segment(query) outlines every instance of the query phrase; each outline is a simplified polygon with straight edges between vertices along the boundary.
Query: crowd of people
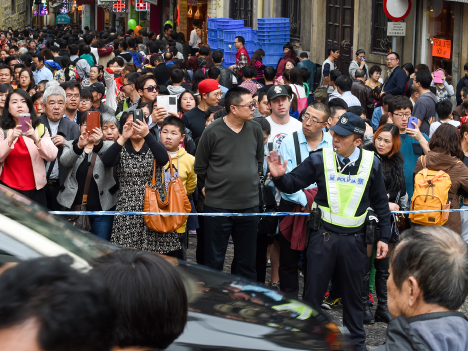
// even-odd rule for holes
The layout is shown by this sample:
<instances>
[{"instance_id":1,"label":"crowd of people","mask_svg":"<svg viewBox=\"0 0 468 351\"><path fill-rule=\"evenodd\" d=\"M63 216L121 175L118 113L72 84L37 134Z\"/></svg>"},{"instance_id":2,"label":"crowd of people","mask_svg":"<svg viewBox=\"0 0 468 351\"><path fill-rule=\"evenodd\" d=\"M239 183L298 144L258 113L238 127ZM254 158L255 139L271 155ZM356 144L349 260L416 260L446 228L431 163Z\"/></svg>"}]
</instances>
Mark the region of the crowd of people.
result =
<instances>
[{"instance_id":1,"label":"crowd of people","mask_svg":"<svg viewBox=\"0 0 468 351\"><path fill-rule=\"evenodd\" d=\"M392 52L387 55L387 74L383 80L381 66L367 66L364 49L357 50L348 72L341 72L335 64L340 54L338 46L331 45L322 64L312 62L306 52L297 53L291 44L284 45L284 54L276 68L262 64L265 52L259 48L250 58L243 37L237 36L233 44L237 50L235 65L223 66L223 52L212 49L201 41L199 25L195 21L189 42L167 22L159 35L148 30L118 32L113 29L100 32L64 27L4 31L0 35L0 183L55 211L86 209L90 211L144 211L146 186L152 183L161 200L168 196L169 182L180 177L193 213L221 213L225 216L192 216L176 230L161 232L150 228L143 216L85 216L92 234L122 246L186 259L189 234L197 235L196 261L222 271L229 240L233 241L234 253L231 272L265 284L266 266L271 265L270 286L297 298L299 293L299 274L306 278L305 300L320 299L321 308L332 309L342 299L345 306L344 321L358 350L363 349L363 323L390 322L387 283L391 269L387 251L400 241L400 232L410 227L408 217L389 212L417 208L415 176L426 169L445 172L450 178L446 208L457 209L468 204L468 125L465 121L468 113L468 63L455 91L450 78L442 69L431 72L426 65L401 64L398 53ZM356 279L343 282L351 267L327 265L332 280L321 281L326 291L311 290L307 280L317 279L307 245L308 224L304 217L266 217L229 215L234 213L283 212L310 212L317 200L325 221L333 222L333 207L356 206L343 216L357 221L353 229L362 228L367 206L361 210L367 195L379 221L381 239L373 243L355 242L366 261ZM452 212L441 224L459 234L468 242L468 217L465 212ZM348 184L340 186L336 199L322 190L345 170L349 173ZM307 173L312 161L326 166L327 182L322 182L323 173ZM346 201L339 195L341 191L353 192L353 186L363 188L360 197ZM374 285L378 301L375 316L370 310ZM99 112L99 125L89 130L92 112ZM369 186L361 179L352 176L368 171ZM284 169L275 161L277 156L285 161ZM79 225L77 215L67 219ZM332 150L332 167L328 153L323 150ZM367 160L372 151L377 161ZM332 208L329 215L322 213Z\"/></svg>"}]
</instances>

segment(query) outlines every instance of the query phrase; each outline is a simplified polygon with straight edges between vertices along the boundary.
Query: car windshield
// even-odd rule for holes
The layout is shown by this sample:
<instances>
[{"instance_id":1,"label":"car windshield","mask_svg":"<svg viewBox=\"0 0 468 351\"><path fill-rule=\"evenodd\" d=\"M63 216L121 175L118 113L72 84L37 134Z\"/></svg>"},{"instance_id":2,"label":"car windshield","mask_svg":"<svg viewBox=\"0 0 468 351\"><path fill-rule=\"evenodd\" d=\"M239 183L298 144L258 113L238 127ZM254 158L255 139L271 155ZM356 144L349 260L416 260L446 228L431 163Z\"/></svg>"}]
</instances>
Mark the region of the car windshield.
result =
<instances>
[{"instance_id":1,"label":"car windshield","mask_svg":"<svg viewBox=\"0 0 468 351\"><path fill-rule=\"evenodd\" d=\"M46 209L25 197L16 193L7 187L0 186L0 214L12 219L42 235L57 244L87 261L119 248L119 247L102 240L96 236L80 231L59 216L49 214Z\"/></svg>"}]
</instances>

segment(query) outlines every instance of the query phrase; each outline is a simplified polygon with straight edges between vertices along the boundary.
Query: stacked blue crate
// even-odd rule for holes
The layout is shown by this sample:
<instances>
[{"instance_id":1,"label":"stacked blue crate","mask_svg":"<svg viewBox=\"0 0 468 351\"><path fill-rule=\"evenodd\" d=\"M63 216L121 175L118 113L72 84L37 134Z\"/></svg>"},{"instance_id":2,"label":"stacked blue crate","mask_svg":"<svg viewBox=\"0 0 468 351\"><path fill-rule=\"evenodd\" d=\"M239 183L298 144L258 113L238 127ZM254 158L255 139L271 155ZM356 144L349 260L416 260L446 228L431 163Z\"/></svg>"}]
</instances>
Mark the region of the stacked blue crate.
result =
<instances>
[{"instance_id":1,"label":"stacked blue crate","mask_svg":"<svg viewBox=\"0 0 468 351\"><path fill-rule=\"evenodd\" d=\"M263 59L263 64L267 66L272 66L276 68L278 62L283 55L283 46L290 41L290 22L289 18L258 18L258 30L256 34L259 46L265 52L265 56Z\"/></svg>"}]
</instances>

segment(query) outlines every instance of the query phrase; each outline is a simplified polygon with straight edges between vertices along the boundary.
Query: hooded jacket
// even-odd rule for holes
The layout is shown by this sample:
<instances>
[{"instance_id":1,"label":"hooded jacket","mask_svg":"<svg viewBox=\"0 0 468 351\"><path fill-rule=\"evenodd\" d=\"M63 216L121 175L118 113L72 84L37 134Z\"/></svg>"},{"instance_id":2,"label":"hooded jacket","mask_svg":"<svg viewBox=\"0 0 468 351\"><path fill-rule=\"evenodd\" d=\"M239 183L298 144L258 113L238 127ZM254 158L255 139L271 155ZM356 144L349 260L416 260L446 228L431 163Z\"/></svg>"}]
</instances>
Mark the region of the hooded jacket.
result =
<instances>
[{"instance_id":1,"label":"hooded jacket","mask_svg":"<svg viewBox=\"0 0 468 351\"><path fill-rule=\"evenodd\" d=\"M406 319L405 317L401 316L390 321L387 330L387 334L386 343L375 350L376 351L463 351L468 349L468 322L463 314L459 312L438 312L420 315Z\"/></svg>"},{"instance_id":2,"label":"hooded jacket","mask_svg":"<svg viewBox=\"0 0 468 351\"><path fill-rule=\"evenodd\" d=\"M167 88L168 92L169 90L170 95L177 95L177 98L180 98L178 97L187 90L184 87L180 86L178 86L168 85Z\"/></svg>"},{"instance_id":3,"label":"hooded jacket","mask_svg":"<svg viewBox=\"0 0 468 351\"><path fill-rule=\"evenodd\" d=\"M195 157L191 155L183 148L179 146L179 150L176 156L171 157L173 166L181 179L187 195L193 194L197 184L197 175L195 174L194 167ZM177 229L177 233L184 233L185 231L186 224ZM169 171L169 161L164 168L166 172L165 175L167 175Z\"/></svg>"},{"instance_id":4,"label":"hooded jacket","mask_svg":"<svg viewBox=\"0 0 468 351\"><path fill-rule=\"evenodd\" d=\"M417 100L414 106L412 115L418 118L421 121L420 132L429 135L430 126L429 119L436 116L435 106L437 102L437 97L432 92L428 92L421 95Z\"/></svg>"},{"instance_id":5,"label":"hooded jacket","mask_svg":"<svg viewBox=\"0 0 468 351\"><path fill-rule=\"evenodd\" d=\"M457 157L449 155L447 152L441 152L442 150L435 149L429 152L426 158L426 164L428 169L433 170L442 170L447 172L451 179L452 184L448 195L451 200L451 209L459 209L458 192L461 187L466 191L468 191L468 169ZM447 227L460 234L462 233L460 212L450 212L448 220L443 226ZM420 157L416 164L413 175L413 181L415 175L421 170L423 169Z\"/></svg>"}]
</instances>

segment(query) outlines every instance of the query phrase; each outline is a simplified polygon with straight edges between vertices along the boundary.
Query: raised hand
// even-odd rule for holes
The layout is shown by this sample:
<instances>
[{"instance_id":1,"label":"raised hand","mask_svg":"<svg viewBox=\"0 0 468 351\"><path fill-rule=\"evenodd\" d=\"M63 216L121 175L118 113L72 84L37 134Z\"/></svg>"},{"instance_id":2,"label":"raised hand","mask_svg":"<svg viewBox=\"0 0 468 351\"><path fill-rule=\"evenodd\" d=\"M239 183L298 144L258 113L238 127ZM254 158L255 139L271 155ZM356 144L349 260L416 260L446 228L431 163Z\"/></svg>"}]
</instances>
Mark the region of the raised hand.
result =
<instances>
[{"instance_id":1,"label":"raised hand","mask_svg":"<svg viewBox=\"0 0 468 351\"><path fill-rule=\"evenodd\" d=\"M144 137L149 134L149 128L146 122L141 120L136 120L137 123L133 122L133 130L142 137Z\"/></svg>"},{"instance_id":2,"label":"raised hand","mask_svg":"<svg viewBox=\"0 0 468 351\"><path fill-rule=\"evenodd\" d=\"M92 142L96 145L100 142L103 137L103 134L101 128L94 128L91 135L90 133L89 136L89 141Z\"/></svg>"},{"instance_id":3,"label":"raised hand","mask_svg":"<svg viewBox=\"0 0 468 351\"><path fill-rule=\"evenodd\" d=\"M125 140L125 141L129 139L130 137L134 135L134 131L132 126L132 122L128 122L130 123L126 123L123 127L122 136Z\"/></svg>"},{"instance_id":4,"label":"raised hand","mask_svg":"<svg viewBox=\"0 0 468 351\"><path fill-rule=\"evenodd\" d=\"M34 129L30 123L26 122L25 122L29 127L28 131L23 135L27 137L28 137L34 141L34 143L37 143L39 141L39 137L36 134Z\"/></svg>"},{"instance_id":5,"label":"raised hand","mask_svg":"<svg viewBox=\"0 0 468 351\"><path fill-rule=\"evenodd\" d=\"M8 143L10 147L15 141L18 137L22 136L22 134L21 125L17 125L12 131L12 132L8 137Z\"/></svg>"},{"instance_id":6,"label":"raised hand","mask_svg":"<svg viewBox=\"0 0 468 351\"><path fill-rule=\"evenodd\" d=\"M274 177L279 177L283 176L286 172L287 169L286 164L287 166L287 161L286 159L283 163L282 160L281 155L278 155L276 150L272 150L274 151L271 151L269 156L266 156L266 160L268 164L270 170L270 174Z\"/></svg>"},{"instance_id":7,"label":"raised hand","mask_svg":"<svg viewBox=\"0 0 468 351\"><path fill-rule=\"evenodd\" d=\"M83 149L88 143L89 134L86 132L82 134L81 134L78 140L77 146L79 147L77 148Z\"/></svg>"}]
</instances>

